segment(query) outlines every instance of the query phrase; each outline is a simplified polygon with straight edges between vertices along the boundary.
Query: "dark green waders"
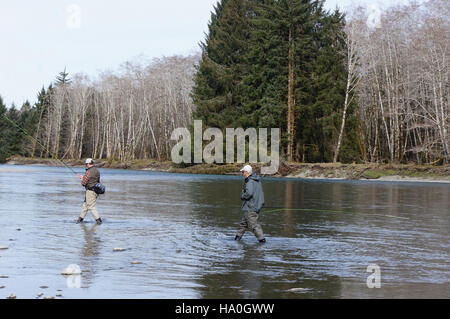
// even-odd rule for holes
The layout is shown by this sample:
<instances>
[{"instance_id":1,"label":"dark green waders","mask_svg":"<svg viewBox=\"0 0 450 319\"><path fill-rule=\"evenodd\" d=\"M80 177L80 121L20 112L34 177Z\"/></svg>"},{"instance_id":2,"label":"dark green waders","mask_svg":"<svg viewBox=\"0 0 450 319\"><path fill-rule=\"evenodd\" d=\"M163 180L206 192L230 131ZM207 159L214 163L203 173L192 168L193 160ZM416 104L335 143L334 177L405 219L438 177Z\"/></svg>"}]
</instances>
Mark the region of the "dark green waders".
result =
<instances>
[{"instance_id":1,"label":"dark green waders","mask_svg":"<svg viewBox=\"0 0 450 319\"><path fill-rule=\"evenodd\" d=\"M242 219L240 223L240 227L236 235L236 239L239 240L243 236L246 231L251 231L256 237L259 241L260 241L264 240L264 236L263 231L261 226L258 222L259 213L255 212L251 212L245 211Z\"/></svg>"}]
</instances>

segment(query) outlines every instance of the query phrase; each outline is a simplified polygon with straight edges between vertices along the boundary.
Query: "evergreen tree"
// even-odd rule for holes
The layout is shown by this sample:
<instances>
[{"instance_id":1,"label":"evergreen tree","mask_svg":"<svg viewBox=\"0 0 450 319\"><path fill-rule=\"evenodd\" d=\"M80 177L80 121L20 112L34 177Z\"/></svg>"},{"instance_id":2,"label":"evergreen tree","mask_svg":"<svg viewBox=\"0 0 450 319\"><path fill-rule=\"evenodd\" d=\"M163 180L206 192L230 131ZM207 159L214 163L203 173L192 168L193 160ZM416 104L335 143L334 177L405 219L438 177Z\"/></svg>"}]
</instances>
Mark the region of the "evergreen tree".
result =
<instances>
[{"instance_id":1,"label":"evergreen tree","mask_svg":"<svg viewBox=\"0 0 450 319\"><path fill-rule=\"evenodd\" d=\"M344 62L346 49L344 40L342 36L345 23L344 16L337 10L331 14L320 10L318 12L320 17L314 27L314 44L316 55L310 65L310 83L309 87L311 91L309 103L304 103L302 115L297 118L296 124L298 128L297 132L298 156L309 162L328 162L333 159L335 143L337 141L344 102L346 83L346 70Z\"/></svg>"},{"instance_id":2,"label":"evergreen tree","mask_svg":"<svg viewBox=\"0 0 450 319\"><path fill-rule=\"evenodd\" d=\"M33 144L31 152L31 156L35 156L39 153L42 158L43 150L37 145L36 140L40 141L43 138L42 133L42 129L44 121L48 113L49 108L51 101L51 94L54 89L51 84L46 91L43 86L40 92L39 92L37 97L37 101L35 105L35 116L34 118L35 122L34 139Z\"/></svg>"},{"instance_id":3,"label":"evergreen tree","mask_svg":"<svg viewBox=\"0 0 450 319\"><path fill-rule=\"evenodd\" d=\"M68 107L68 100L67 91L72 79L68 77L69 73L67 73L65 67L64 71L59 73L59 76L56 77L56 81L55 85L58 89L60 95L60 99L58 103L62 103L57 107L61 109L61 119L60 128L55 139L56 146L54 150L53 155L56 159L64 156L63 152L65 143L67 143L70 135L69 126L69 122L68 116L69 112L67 112Z\"/></svg>"},{"instance_id":4,"label":"evergreen tree","mask_svg":"<svg viewBox=\"0 0 450 319\"><path fill-rule=\"evenodd\" d=\"M257 127L280 127L282 131L282 146L287 158L313 162L320 161L328 161L332 159L344 103L346 78L345 59L345 41L341 38L345 24L344 15L337 10L331 13L323 10L323 1L305 0L223 0L215 7L206 41L202 45L203 57L198 70L193 96L197 109L194 116L205 121L206 125L224 128L228 126ZM358 150L347 142L352 140L355 133L352 109L350 109L345 148L353 156Z\"/></svg>"},{"instance_id":5,"label":"evergreen tree","mask_svg":"<svg viewBox=\"0 0 450 319\"><path fill-rule=\"evenodd\" d=\"M28 100L22 106L20 110L20 117L19 121L21 127L32 137L33 137L35 130L36 132L37 116L36 107L34 106L32 107ZM23 156L32 156L32 149L34 142L30 137L23 136L20 146L20 154Z\"/></svg>"},{"instance_id":6,"label":"evergreen tree","mask_svg":"<svg viewBox=\"0 0 450 319\"><path fill-rule=\"evenodd\" d=\"M8 109L3 102L2 98L0 96L0 163L6 162L6 159L12 155L21 155L21 151L23 138L20 131L14 126L9 122L11 121L20 125L20 112L16 108L14 104Z\"/></svg>"},{"instance_id":7,"label":"evergreen tree","mask_svg":"<svg viewBox=\"0 0 450 319\"><path fill-rule=\"evenodd\" d=\"M253 5L254 13L251 17L251 37L247 55L248 67L248 72L243 81L243 105L244 111L240 121L244 127L275 127L280 126L285 127L285 119L282 114L286 114L287 104L285 90L287 87L287 72L285 56L283 48L283 40L280 34L280 26L277 22L279 12L275 6L275 1L255 1Z\"/></svg>"},{"instance_id":8,"label":"evergreen tree","mask_svg":"<svg viewBox=\"0 0 450 319\"><path fill-rule=\"evenodd\" d=\"M248 14L250 1L244 0L221 0L214 8L208 28L209 30L205 42L201 43L202 57L195 79L192 97L197 107L193 118L203 120L204 125L222 128L237 125L236 121L242 113L241 107L242 101L241 84L247 68L246 58L249 36L249 29Z\"/></svg>"},{"instance_id":9,"label":"evergreen tree","mask_svg":"<svg viewBox=\"0 0 450 319\"><path fill-rule=\"evenodd\" d=\"M9 147L7 139L7 136L9 132L9 128L8 123L5 118L4 116L7 112L7 110L6 106L3 101L3 99L0 95L0 163L4 163L9 155Z\"/></svg>"},{"instance_id":10,"label":"evergreen tree","mask_svg":"<svg viewBox=\"0 0 450 319\"><path fill-rule=\"evenodd\" d=\"M261 0L256 2L255 14L252 20L252 32L251 47L249 51L249 63L251 67L251 71L245 80L248 95L246 109L253 113L251 121L259 126L278 126L284 131L282 144L289 160L294 159L295 133L295 128L304 106L312 103L311 67L317 54L314 39L315 26L320 16L321 2L313 1L287 0Z\"/></svg>"},{"instance_id":11,"label":"evergreen tree","mask_svg":"<svg viewBox=\"0 0 450 319\"><path fill-rule=\"evenodd\" d=\"M284 133L282 143L284 152L289 160L294 159L311 162L326 162L332 160L344 103L346 79L345 56L346 51L345 42L342 37L345 25L344 15L337 10L331 14L323 9L323 1L275 0L261 0L256 2L254 14L251 20L251 38L248 57L249 71L244 80L246 100L244 106L248 115L244 122L249 126L264 127L280 127ZM355 142L355 119L351 109L348 116L352 124L345 128L348 135L345 143L350 156L357 154L356 145L348 142Z\"/></svg>"},{"instance_id":12,"label":"evergreen tree","mask_svg":"<svg viewBox=\"0 0 450 319\"><path fill-rule=\"evenodd\" d=\"M23 137L22 133L19 129L8 122L8 125L6 129L6 150L7 156L16 155L22 155L22 145ZM11 121L19 126L22 126L20 115L20 112L16 108L13 103L12 106L7 110L6 115L9 119Z\"/></svg>"},{"instance_id":13,"label":"evergreen tree","mask_svg":"<svg viewBox=\"0 0 450 319\"><path fill-rule=\"evenodd\" d=\"M57 83L56 81L57 85L63 85L68 84L72 81L71 80L68 76L70 74L66 72L66 68L64 68L64 71L60 72L58 76L56 77Z\"/></svg>"},{"instance_id":14,"label":"evergreen tree","mask_svg":"<svg viewBox=\"0 0 450 319\"><path fill-rule=\"evenodd\" d=\"M202 45L203 54L196 78L193 93L194 102L197 107L194 118L204 120L206 125L224 128L228 126L239 127L280 127L282 131L282 145L284 152L289 160L320 161L330 161L333 155L342 113L346 79L345 60L345 43L340 36L345 25L344 16L338 11L331 13L323 10L323 1L307 0L223 0L216 7L212 16L206 41ZM350 109L349 124L345 131L350 135L345 139L352 141L351 136L355 130L351 123L353 114ZM351 144L344 142L348 151L352 148Z\"/></svg>"}]
</instances>

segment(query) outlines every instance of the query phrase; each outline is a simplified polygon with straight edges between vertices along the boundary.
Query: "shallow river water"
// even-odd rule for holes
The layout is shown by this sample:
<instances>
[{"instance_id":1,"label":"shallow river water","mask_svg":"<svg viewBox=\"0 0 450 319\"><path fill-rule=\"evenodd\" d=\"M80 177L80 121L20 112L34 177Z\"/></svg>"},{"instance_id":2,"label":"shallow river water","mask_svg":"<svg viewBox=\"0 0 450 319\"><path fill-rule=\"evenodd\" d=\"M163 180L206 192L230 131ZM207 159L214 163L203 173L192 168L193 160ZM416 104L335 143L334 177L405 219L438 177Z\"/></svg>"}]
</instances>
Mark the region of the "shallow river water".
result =
<instances>
[{"instance_id":1,"label":"shallow river water","mask_svg":"<svg viewBox=\"0 0 450 319\"><path fill-rule=\"evenodd\" d=\"M268 242L260 245L252 234L247 232L239 243L233 240L242 215L239 197L243 182L242 177L175 174L140 171L101 169L102 181L107 187L107 193L98 200L97 207L105 223L97 227L89 212L85 223L75 224L85 196L78 180L67 168L0 165L0 248L0 269L0 299L14 294L19 298L36 298L38 294L60 298L406 298L450 298L449 230L450 204L450 184L428 183L316 180L263 178L263 185L267 208L260 213L260 221ZM78 264L82 271L81 276L63 276L60 272L70 264ZM369 288L367 282L370 275L369 283L379 283L380 288ZM113 251L121 247L125 251Z\"/></svg>"}]
</instances>

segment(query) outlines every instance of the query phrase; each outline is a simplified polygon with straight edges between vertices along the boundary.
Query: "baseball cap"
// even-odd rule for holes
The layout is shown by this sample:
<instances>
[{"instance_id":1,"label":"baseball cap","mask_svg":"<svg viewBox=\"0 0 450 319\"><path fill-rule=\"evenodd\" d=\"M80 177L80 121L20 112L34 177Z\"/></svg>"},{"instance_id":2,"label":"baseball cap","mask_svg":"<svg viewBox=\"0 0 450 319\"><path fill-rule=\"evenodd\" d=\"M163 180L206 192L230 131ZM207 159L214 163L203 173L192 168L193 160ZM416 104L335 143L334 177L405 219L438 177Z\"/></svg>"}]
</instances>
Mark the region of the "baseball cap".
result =
<instances>
[{"instance_id":1,"label":"baseball cap","mask_svg":"<svg viewBox=\"0 0 450 319\"><path fill-rule=\"evenodd\" d=\"M94 162L92 158L88 158L87 160L86 158L85 164L94 164Z\"/></svg>"},{"instance_id":2,"label":"baseball cap","mask_svg":"<svg viewBox=\"0 0 450 319\"><path fill-rule=\"evenodd\" d=\"M249 165L247 165L243 167L240 171L241 172L248 172L250 175L252 172L252 167Z\"/></svg>"}]
</instances>

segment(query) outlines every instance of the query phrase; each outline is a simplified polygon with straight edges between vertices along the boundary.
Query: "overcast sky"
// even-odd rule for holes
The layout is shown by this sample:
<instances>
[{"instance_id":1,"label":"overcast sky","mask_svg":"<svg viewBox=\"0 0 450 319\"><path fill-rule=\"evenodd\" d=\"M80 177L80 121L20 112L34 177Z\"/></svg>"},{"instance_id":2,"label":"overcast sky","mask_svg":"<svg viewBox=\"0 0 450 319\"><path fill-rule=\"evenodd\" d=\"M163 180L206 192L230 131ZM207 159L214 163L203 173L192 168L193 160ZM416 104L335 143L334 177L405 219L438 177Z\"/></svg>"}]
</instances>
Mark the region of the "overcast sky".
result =
<instances>
[{"instance_id":1,"label":"overcast sky","mask_svg":"<svg viewBox=\"0 0 450 319\"><path fill-rule=\"evenodd\" d=\"M120 64L141 55L147 58L194 53L198 48L198 43L203 40L212 9L217 0L123 0L119 1L103 0L0 0L0 94L8 106L14 102L19 108L25 100L35 103L37 92L44 86L48 86L65 67L70 74L82 72L94 77L102 70L119 68ZM326 0L326 9L332 9L339 5L343 9L355 3L372 4L373 0ZM385 6L398 0L378 0L378 5Z\"/></svg>"}]
</instances>

